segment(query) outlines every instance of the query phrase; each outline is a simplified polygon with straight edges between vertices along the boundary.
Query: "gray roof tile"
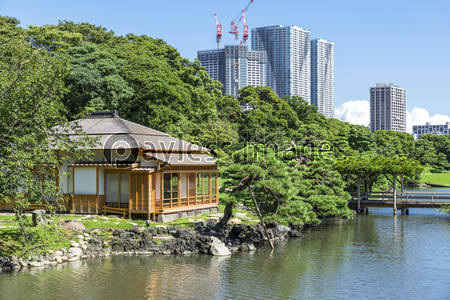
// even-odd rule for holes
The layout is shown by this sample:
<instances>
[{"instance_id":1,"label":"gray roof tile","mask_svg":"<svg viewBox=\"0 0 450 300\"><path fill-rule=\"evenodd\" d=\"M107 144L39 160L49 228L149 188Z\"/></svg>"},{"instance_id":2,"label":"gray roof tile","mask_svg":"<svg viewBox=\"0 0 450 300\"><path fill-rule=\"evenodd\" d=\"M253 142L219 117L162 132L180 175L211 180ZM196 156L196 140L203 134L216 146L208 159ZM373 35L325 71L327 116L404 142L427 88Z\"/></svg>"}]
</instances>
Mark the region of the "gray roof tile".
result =
<instances>
[{"instance_id":1,"label":"gray roof tile","mask_svg":"<svg viewBox=\"0 0 450 300\"><path fill-rule=\"evenodd\" d=\"M89 137L99 137L99 144L93 148L94 150L101 149L116 149L117 143L121 145L129 145L129 148L138 148L148 150L184 151L205 152L209 152L209 149L175 138L170 135L141 125L116 117L99 117L93 118L80 119L72 122L78 124ZM72 135L72 138L78 138L78 135Z\"/></svg>"}]
</instances>

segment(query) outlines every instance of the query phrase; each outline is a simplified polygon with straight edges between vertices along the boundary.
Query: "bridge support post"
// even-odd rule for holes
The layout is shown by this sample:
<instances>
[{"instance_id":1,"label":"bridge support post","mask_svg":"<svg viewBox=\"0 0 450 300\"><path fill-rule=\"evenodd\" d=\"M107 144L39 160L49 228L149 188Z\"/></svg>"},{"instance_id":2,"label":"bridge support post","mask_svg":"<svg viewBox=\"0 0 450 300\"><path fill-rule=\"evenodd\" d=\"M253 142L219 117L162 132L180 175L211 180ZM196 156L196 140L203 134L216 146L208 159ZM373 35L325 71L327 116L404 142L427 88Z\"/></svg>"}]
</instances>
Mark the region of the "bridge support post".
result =
<instances>
[{"instance_id":1,"label":"bridge support post","mask_svg":"<svg viewBox=\"0 0 450 300\"><path fill-rule=\"evenodd\" d=\"M406 215L409 215L409 208L406 208Z\"/></svg>"},{"instance_id":2,"label":"bridge support post","mask_svg":"<svg viewBox=\"0 0 450 300\"><path fill-rule=\"evenodd\" d=\"M360 201L361 197L360 192L360 175L358 175L358 185L357 189L358 197L358 207L357 209L359 215L361 210Z\"/></svg>"},{"instance_id":3,"label":"bridge support post","mask_svg":"<svg viewBox=\"0 0 450 300\"><path fill-rule=\"evenodd\" d=\"M397 175L393 175L393 188L394 192L393 199L394 197L393 202L393 214L396 215L397 213L397 209L396 204L397 196L396 187Z\"/></svg>"},{"instance_id":4,"label":"bridge support post","mask_svg":"<svg viewBox=\"0 0 450 300\"><path fill-rule=\"evenodd\" d=\"M401 209L401 215L405 215L405 212L406 210L403 206Z\"/></svg>"}]
</instances>

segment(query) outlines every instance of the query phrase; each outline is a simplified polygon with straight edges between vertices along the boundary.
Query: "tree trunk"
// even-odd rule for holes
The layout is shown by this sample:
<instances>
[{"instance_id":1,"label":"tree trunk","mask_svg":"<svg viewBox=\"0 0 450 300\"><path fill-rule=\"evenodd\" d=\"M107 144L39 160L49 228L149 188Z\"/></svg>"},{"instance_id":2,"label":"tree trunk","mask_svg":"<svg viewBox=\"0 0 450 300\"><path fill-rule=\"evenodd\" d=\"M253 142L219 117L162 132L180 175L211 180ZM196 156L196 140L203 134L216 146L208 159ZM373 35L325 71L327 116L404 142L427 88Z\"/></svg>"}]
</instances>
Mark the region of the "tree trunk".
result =
<instances>
[{"instance_id":1,"label":"tree trunk","mask_svg":"<svg viewBox=\"0 0 450 300\"><path fill-rule=\"evenodd\" d=\"M19 209L16 205L15 207L15 211L16 219L20 226L22 233L23 236L25 241L28 242L30 241L30 237L28 235L27 231L24 226L22 220L22 216L23 215L19 214Z\"/></svg>"},{"instance_id":2,"label":"tree trunk","mask_svg":"<svg viewBox=\"0 0 450 300\"><path fill-rule=\"evenodd\" d=\"M259 209L259 207L254 197L253 191L252 190L250 184L247 185L247 186L249 190L254 204L262 225L266 235L269 241L271 248L274 249L274 247L269 235L267 231L267 229L263 220L261 213Z\"/></svg>"},{"instance_id":3,"label":"tree trunk","mask_svg":"<svg viewBox=\"0 0 450 300\"><path fill-rule=\"evenodd\" d=\"M228 202L225 207L224 211L224 215L222 219L221 219L217 225L218 227L222 228L226 227L225 226L231 218L232 216L233 204L232 202Z\"/></svg>"}]
</instances>

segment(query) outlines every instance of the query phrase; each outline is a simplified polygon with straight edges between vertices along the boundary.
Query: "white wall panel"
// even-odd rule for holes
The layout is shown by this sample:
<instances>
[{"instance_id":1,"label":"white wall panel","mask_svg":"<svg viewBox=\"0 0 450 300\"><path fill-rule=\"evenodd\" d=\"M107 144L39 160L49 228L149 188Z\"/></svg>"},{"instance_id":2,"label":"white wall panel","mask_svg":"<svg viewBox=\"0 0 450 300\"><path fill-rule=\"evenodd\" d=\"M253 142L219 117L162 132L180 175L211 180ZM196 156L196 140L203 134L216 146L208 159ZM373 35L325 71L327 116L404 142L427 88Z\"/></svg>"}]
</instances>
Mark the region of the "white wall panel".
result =
<instances>
[{"instance_id":1,"label":"white wall panel","mask_svg":"<svg viewBox=\"0 0 450 300\"><path fill-rule=\"evenodd\" d=\"M97 186L96 167L79 167L74 169L74 194L79 195L96 195L97 191Z\"/></svg>"}]
</instances>

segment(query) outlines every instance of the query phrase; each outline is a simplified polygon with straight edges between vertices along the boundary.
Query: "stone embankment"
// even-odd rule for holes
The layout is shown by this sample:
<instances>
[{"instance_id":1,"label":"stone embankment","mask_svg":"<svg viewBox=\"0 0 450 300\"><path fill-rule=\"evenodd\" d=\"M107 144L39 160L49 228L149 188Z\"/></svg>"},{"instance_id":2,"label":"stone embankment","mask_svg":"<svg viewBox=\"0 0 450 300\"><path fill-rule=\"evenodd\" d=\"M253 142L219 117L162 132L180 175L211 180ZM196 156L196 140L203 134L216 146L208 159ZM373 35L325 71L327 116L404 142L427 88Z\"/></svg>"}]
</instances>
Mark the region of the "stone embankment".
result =
<instances>
[{"instance_id":1,"label":"stone embankment","mask_svg":"<svg viewBox=\"0 0 450 300\"><path fill-rule=\"evenodd\" d=\"M210 222L206 223L197 223L193 230L176 226L159 226L150 228L135 226L127 230L119 229L95 229L89 230L85 229L79 230L78 241L72 241L69 249L60 249L47 254L27 258L5 257L0 257L0 272L6 272L20 269L26 267L40 267L97 257L106 257L112 255L169 255L176 254L187 255L197 253L215 255L229 255L233 252L242 251L252 251L266 242L268 238L274 240L300 236L299 227L291 228L273 223L266 223L269 237L265 236L263 228L260 224L252 225L228 225L223 229L216 226ZM113 238L109 239L101 238L112 234Z\"/></svg>"}]
</instances>

